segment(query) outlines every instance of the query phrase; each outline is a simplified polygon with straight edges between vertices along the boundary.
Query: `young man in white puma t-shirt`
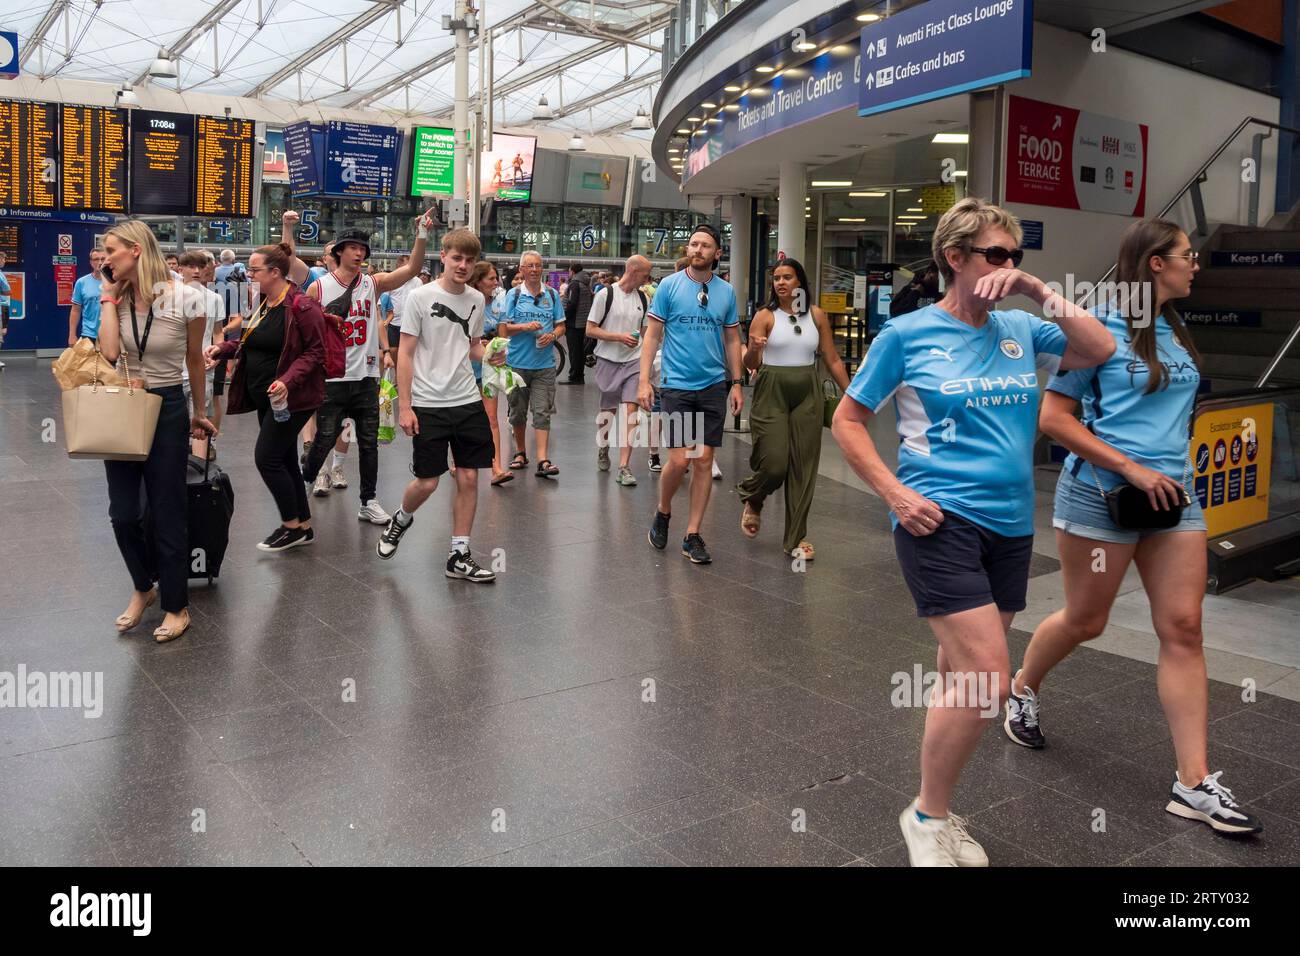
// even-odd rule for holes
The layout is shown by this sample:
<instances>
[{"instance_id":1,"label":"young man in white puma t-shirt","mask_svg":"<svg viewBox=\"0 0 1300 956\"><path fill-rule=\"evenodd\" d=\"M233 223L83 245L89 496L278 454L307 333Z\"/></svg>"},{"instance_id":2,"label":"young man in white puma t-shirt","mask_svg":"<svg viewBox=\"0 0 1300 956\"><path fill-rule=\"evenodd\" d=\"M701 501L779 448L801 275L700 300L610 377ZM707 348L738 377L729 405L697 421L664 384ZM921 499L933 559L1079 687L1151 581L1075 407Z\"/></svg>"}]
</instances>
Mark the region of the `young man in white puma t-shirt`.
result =
<instances>
[{"instance_id":1,"label":"young man in white puma t-shirt","mask_svg":"<svg viewBox=\"0 0 1300 956\"><path fill-rule=\"evenodd\" d=\"M495 455L494 438L470 363L483 360L484 296L466 284L482 249L478 238L467 229L455 229L443 236L441 258L445 269L439 278L408 294L403 310L397 368L400 427L413 438L413 480L405 489L401 507L389 522L376 547L379 558L391 559L412 522L414 513L437 488L442 475L448 471L448 450L456 460L452 534L445 576L479 583L495 580L495 573L478 565L470 552L470 535L477 504L478 468L491 468ZM505 364L504 351L488 361L495 366Z\"/></svg>"}]
</instances>

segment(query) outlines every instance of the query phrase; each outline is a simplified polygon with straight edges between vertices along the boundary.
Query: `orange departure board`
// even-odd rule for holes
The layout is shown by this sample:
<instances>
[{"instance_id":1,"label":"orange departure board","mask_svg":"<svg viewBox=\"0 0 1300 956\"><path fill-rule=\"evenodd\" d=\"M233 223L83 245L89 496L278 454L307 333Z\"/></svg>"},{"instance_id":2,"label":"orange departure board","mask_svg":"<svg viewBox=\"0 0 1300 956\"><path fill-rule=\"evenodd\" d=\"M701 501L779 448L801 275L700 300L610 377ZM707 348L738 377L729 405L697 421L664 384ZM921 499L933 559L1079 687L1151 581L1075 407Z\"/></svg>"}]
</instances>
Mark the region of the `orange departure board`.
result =
<instances>
[{"instance_id":1,"label":"orange departure board","mask_svg":"<svg viewBox=\"0 0 1300 956\"><path fill-rule=\"evenodd\" d=\"M248 218L252 216L253 160L255 153L260 161L261 153L254 150L254 123L248 120L201 117L197 117L195 210L198 215L206 215Z\"/></svg>"},{"instance_id":2,"label":"orange departure board","mask_svg":"<svg viewBox=\"0 0 1300 956\"><path fill-rule=\"evenodd\" d=\"M135 109L130 111L132 128L130 173L131 181L131 210L137 214L193 215L194 155L195 116Z\"/></svg>"},{"instance_id":3,"label":"orange departure board","mask_svg":"<svg viewBox=\"0 0 1300 956\"><path fill-rule=\"evenodd\" d=\"M57 205L58 158L57 153L57 131L58 115L54 104L7 100L0 100L0 206L53 211Z\"/></svg>"},{"instance_id":4,"label":"orange departure board","mask_svg":"<svg viewBox=\"0 0 1300 956\"><path fill-rule=\"evenodd\" d=\"M19 224L9 223L0 226L0 251L6 254L6 268L13 269L22 267L21 244L21 236Z\"/></svg>"},{"instance_id":5,"label":"orange departure board","mask_svg":"<svg viewBox=\"0 0 1300 956\"><path fill-rule=\"evenodd\" d=\"M128 120L125 110L64 104L61 108L61 138L60 191L61 205L64 210L125 213L127 209Z\"/></svg>"}]
</instances>

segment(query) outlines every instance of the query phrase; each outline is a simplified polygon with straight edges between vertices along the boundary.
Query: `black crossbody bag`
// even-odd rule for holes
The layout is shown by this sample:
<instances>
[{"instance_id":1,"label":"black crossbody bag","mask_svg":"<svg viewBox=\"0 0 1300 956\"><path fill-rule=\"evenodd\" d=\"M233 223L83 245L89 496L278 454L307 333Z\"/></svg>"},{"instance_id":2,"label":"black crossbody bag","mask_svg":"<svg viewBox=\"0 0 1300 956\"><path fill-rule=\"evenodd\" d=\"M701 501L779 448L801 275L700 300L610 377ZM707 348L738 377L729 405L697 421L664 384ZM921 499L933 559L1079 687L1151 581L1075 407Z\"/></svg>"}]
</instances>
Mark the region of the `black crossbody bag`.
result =
<instances>
[{"instance_id":1,"label":"black crossbody bag","mask_svg":"<svg viewBox=\"0 0 1300 956\"><path fill-rule=\"evenodd\" d=\"M1191 462L1189 454L1186 460L1184 472L1180 487L1181 501L1166 510L1161 510L1152 506L1149 496L1138 488L1126 482L1121 483L1109 492L1105 491L1100 482L1096 467L1088 462L1099 492L1104 500L1111 519L1117 526L1129 530L1164 530L1175 527L1181 520L1183 509L1192 503L1186 489L1190 472ZM1084 460L1080 457L1078 461L1080 468ZM1079 467L1073 471L1077 477Z\"/></svg>"}]
</instances>

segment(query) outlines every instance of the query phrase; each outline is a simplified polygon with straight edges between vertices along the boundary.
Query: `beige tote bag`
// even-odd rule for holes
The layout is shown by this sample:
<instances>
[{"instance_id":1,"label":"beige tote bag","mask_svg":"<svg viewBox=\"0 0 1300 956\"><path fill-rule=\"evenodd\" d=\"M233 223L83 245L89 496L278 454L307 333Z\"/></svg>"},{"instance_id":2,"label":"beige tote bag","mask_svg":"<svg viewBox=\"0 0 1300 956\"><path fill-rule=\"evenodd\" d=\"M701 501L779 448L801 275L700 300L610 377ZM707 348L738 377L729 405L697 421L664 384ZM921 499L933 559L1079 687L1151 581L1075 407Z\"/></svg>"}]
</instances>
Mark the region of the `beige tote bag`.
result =
<instances>
[{"instance_id":1,"label":"beige tote bag","mask_svg":"<svg viewBox=\"0 0 1300 956\"><path fill-rule=\"evenodd\" d=\"M75 459L94 459L124 461L144 461L149 455L161 408L162 398L130 384L130 372L123 352L123 360L127 385L106 385L100 380L97 361L93 383L66 390L62 394L65 438L69 457Z\"/></svg>"}]
</instances>

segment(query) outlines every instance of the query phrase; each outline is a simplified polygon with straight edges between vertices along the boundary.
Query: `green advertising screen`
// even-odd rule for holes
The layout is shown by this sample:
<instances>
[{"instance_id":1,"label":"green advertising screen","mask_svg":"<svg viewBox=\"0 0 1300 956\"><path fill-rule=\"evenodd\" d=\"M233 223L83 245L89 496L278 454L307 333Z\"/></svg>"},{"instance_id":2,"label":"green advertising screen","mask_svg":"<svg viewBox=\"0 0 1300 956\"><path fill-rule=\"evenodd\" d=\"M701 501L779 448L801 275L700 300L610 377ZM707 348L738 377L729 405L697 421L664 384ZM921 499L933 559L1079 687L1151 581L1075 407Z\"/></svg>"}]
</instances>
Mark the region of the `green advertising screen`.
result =
<instances>
[{"instance_id":1,"label":"green advertising screen","mask_svg":"<svg viewBox=\"0 0 1300 956\"><path fill-rule=\"evenodd\" d=\"M433 195L451 196L453 192L454 134L451 128L415 127L412 139L411 179L410 194L414 197Z\"/></svg>"}]
</instances>

